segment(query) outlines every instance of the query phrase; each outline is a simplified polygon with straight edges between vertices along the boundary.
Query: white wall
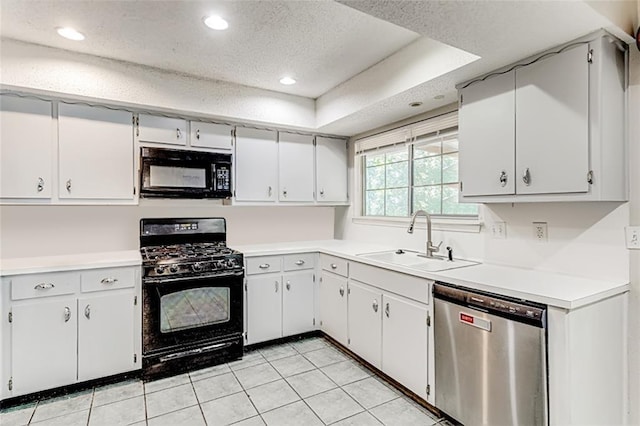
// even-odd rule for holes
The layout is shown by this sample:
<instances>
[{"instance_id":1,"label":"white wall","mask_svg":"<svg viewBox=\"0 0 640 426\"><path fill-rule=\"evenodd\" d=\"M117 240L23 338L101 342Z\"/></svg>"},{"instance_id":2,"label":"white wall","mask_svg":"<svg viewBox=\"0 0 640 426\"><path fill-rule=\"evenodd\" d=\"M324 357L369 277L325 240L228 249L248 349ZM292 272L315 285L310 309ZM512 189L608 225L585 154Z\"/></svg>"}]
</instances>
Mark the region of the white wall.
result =
<instances>
[{"instance_id":1,"label":"white wall","mask_svg":"<svg viewBox=\"0 0 640 426\"><path fill-rule=\"evenodd\" d=\"M224 217L227 221L228 246L259 243L325 239L332 239L334 234L334 207L265 207L223 206L216 202L200 202L179 200L153 201L142 200L140 206L0 206L0 258L7 258L124 250L137 250L139 246L139 219L146 217Z\"/></svg>"}]
</instances>

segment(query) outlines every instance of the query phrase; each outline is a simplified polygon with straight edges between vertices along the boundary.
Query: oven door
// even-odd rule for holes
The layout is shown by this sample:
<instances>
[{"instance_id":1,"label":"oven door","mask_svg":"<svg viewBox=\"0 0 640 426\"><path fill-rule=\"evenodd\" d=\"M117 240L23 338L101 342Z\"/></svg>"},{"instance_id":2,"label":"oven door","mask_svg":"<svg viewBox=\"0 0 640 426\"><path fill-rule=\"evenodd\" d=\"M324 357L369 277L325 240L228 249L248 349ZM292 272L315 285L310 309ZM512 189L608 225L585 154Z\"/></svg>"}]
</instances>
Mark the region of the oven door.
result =
<instances>
[{"instance_id":1,"label":"oven door","mask_svg":"<svg viewBox=\"0 0 640 426\"><path fill-rule=\"evenodd\" d=\"M146 355L169 352L199 343L203 343L219 340L224 338L241 336L243 329L243 270L227 274L183 279L167 279L160 282L145 282L143 286L143 353Z\"/></svg>"}]
</instances>

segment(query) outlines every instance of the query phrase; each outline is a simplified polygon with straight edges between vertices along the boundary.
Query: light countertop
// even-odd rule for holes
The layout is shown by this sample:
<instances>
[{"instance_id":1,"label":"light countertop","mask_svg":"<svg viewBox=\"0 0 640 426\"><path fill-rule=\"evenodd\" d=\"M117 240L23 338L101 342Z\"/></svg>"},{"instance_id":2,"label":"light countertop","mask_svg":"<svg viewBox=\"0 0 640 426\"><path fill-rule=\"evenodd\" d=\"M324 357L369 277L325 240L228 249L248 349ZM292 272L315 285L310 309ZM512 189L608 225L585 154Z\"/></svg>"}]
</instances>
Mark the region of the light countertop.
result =
<instances>
[{"instance_id":1,"label":"light countertop","mask_svg":"<svg viewBox=\"0 0 640 426\"><path fill-rule=\"evenodd\" d=\"M565 309L573 309L629 291L629 283L590 279L544 271L487 264L481 264L436 272L418 270L407 267L380 262L358 256L358 254L395 250L397 247L342 240L324 240L237 246L233 247L248 257L266 255L274 255L291 253L320 252L375 266L382 267L404 273L463 286L470 288L537 302Z\"/></svg>"},{"instance_id":2,"label":"light countertop","mask_svg":"<svg viewBox=\"0 0 640 426\"><path fill-rule=\"evenodd\" d=\"M136 266L142 265L141 256L139 250L72 254L67 255L1 259L0 262L0 276L46 272L51 272L77 270L113 267Z\"/></svg>"}]
</instances>

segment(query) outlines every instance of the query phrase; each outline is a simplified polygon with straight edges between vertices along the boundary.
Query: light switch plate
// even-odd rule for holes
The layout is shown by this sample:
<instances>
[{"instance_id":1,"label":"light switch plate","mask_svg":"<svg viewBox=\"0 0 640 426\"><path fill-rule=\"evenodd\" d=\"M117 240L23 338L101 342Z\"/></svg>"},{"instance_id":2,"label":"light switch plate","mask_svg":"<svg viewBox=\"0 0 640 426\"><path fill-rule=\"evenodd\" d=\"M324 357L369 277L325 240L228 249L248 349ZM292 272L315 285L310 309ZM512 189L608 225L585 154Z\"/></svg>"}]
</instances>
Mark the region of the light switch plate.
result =
<instances>
[{"instance_id":1,"label":"light switch plate","mask_svg":"<svg viewBox=\"0 0 640 426\"><path fill-rule=\"evenodd\" d=\"M626 235L626 247L629 249L640 249L640 226L629 226L625 227Z\"/></svg>"},{"instance_id":2,"label":"light switch plate","mask_svg":"<svg viewBox=\"0 0 640 426\"><path fill-rule=\"evenodd\" d=\"M493 222L491 229L492 238L495 239L506 239L506 222L503 221Z\"/></svg>"}]
</instances>

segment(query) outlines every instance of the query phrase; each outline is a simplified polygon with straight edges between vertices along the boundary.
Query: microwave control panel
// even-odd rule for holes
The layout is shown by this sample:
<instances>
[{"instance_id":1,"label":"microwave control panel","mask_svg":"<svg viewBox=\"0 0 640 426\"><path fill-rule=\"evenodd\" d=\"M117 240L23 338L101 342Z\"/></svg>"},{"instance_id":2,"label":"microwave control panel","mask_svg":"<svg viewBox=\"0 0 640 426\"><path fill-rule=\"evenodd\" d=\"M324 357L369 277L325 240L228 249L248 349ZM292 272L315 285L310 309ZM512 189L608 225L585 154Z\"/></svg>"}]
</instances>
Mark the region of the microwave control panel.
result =
<instances>
[{"instance_id":1,"label":"microwave control panel","mask_svg":"<svg viewBox=\"0 0 640 426\"><path fill-rule=\"evenodd\" d=\"M216 174L216 178L215 191L230 191L231 181L230 175L231 175L230 167L226 165L218 165L215 172Z\"/></svg>"}]
</instances>

